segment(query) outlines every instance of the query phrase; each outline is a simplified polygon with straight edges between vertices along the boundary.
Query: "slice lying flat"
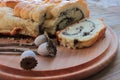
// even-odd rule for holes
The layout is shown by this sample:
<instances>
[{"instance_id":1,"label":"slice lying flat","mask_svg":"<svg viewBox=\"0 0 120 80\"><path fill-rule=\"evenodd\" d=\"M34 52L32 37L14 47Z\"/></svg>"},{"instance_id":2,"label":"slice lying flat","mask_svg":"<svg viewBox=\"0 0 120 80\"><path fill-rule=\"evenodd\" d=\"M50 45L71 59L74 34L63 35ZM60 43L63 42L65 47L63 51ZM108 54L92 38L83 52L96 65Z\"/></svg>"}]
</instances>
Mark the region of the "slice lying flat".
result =
<instances>
[{"instance_id":1,"label":"slice lying flat","mask_svg":"<svg viewBox=\"0 0 120 80\"><path fill-rule=\"evenodd\" d=\"M85 19L69 26L63 30L57 32L58 41L60 42L60 45L65 46L69 48L81 48L88 47L92 45L97 41L105 36L106 26L103 21L102 19L98 19L88 18L90 19Z\"/></svg>"}]
</instances>

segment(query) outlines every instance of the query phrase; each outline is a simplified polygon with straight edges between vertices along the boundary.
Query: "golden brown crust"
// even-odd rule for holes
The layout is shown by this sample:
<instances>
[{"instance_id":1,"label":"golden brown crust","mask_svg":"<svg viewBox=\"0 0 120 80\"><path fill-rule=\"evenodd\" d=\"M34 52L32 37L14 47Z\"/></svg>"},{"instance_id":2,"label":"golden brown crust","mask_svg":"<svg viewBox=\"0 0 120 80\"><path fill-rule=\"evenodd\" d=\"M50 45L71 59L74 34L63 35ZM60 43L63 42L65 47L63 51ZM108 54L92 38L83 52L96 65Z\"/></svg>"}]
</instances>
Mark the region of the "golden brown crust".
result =
<instances>
[{"instance_id":1,"label":"golden brown crust","mask_svg":"<svg viewBox=\"0 0 120 80\"><path fill-rule=\"evenodd\" d=\"M32 19L35 21L40 23L40 24L44 21L46 12L47 12L47 5L43 4L45 5L39 5L36 7L34 9L32 13Z\"/></svg>"},{"instance_id":2,"label":"golden brown crust","mask_svg":"<svg viewBox=\"0 0 120 80\"><path fill-rule=\"evenodd\" d=\"M13 8L22 0L2 0L0 6L5 6L8 7Z\"/></svg>"},{"instance_id":3,"label":"golden brown crust","mask_svg":"<svg viewBox=\"0 0 120 80\"><path fill-rule=\"evenodd\" d=\"M27 1L23 1L19 3L15 6L14 11L14 15L20 17L24 19L30 19L34 21L41 23L40 24L44 21L43 17L46 13L47 9L47 7L42 0L41 3L39 3L35 1L29 1L31 2Z\"/></svg>"},{"instance_id":4,"label":"golden brown crust","mask_svg":"<svg viewBox=\"0 0 120 80\"><path fill-rule=\"evenodd\" d=\"M58 3L62 2L62 0L45 0L46 3Z\"/></svg>"},{"instance_id":5,"label":"golden brown crust","mask_svg":"<svg viewBox=\"0 0 120 80\"><path fill-rule=\"evenodd\" d=\"M31 3L27 3L24 5L23 6L21 9L20 13L20 17L24 19L28 19L29 17L29 12L33 7L29 4Z\"/></svg>"},{"instance_id":6,"label":"golden brown crust","mask_svg":"<svg viewBox=\"0 0 120 80\"><path fill-rule=\"evenodd\" d=\"M37 9L39 6L40 9L44 9L40 6L44 4L44 2L42 1L40 1L28 0L27 3L26 2L24 3L25 5L24 4L21 8L20 14L20 17L25 19L33 19L33 20L38 22L39 20L34 19L34 17L32 18L33 14L31 14L37 12L37 16L38 15L43 15L40 13L44 11L40 11ZM39 18L38 16L36 17ZM32 11L33 11L33 12L32 13ZM29 15L29 13L30 13L30 14ZM36 16L36 15L35 14L35 16Z\"/></svg>"},{"instance_id":7,"label":"golden brown crust","mask_svg":"<svg viewBox=\"0 0 120 80\"><path fill-rule=\"evenodd\" d=\"M20 13L22 9L23 9L26 4L28 4L28 2L23 1L25 2L21 2L16 5L14 9L14 15L20 17Z\"/></svg>"}]
</instances>

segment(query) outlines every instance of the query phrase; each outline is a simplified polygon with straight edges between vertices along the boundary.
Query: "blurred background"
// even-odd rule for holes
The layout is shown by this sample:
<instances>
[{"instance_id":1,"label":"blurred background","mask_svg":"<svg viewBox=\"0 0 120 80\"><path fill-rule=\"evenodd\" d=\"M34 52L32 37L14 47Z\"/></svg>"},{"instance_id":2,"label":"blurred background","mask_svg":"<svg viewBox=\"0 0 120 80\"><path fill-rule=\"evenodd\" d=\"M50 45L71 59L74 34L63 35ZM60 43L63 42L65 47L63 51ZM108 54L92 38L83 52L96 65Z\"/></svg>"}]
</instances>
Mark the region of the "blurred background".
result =
<instances>
[{"instance_id":1,"label":"blurred background","mask_svg":"<svg viewBox=\"0 0 120 80\"><path fill-rule=\"evenodd\" d=\"M120 0L86 0L87 2L100 7L106 8L116 6L120 6Z\"/></svg>"},{"instance_id":2,"label":"blurred background","mask_svg":"<svg viewBox=\"0 0 120 80\"><path fill-rule=\"evenodd\" d=\"M120 27L119 29L120 23L120 0L84 0L88 2L88 5L90 9L90 13L91 17L98 18L103 18L106 24L110 27L114 28L114 30L119 30L120 32Z\"/></svg>"}]
</instances>

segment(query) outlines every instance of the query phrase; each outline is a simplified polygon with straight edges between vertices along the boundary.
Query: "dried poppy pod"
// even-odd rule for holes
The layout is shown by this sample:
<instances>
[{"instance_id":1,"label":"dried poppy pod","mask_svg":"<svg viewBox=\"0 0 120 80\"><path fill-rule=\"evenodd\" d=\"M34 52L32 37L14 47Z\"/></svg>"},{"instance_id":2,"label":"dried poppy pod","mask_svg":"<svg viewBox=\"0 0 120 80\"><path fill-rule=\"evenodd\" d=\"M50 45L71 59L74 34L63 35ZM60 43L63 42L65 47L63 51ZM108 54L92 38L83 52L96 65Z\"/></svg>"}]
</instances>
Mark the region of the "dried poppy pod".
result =
<instances>
[{"instance_id":1,"label":"dried poppy pod","mask_svg":"<svg viewBox=\"0 0 120 80\"><path fill-rule=\"evenodd\" d=\"M37 47L38 46L43 43L47 41L46 37L43 33L42 35L39 35L39 36L35 38L34 43Z\"/></svg>"},{"instance_id":2,"label":"dried poppy pod","mask_svg":"<svg viewBox=\"0 0 120 80\"><path fill-rule=\"evenodd\" d=\"M38 53L39 54L43 56L51 56L52 57L56 55L57 54L57 50L54 40L50 39L48 36L47 32L44 32L44 34L46 38L46 42L41 44L41 46L40 44L37 51Z\"/></svg>"},{"instance_id":3,"label":"dried poppy pod","mask_svg":"<svg viewBox=\"0 0 120 80\"><path fill-rule=\"evenodd\" d=\"M36 56L34 52L30 50L26 50L28 51L24 51L21 56L20 66L24 69L26 70L30 70L37 66L37 61L35 57Z\"/></svg>"},{"instance_id":4,"label":"dried poppy pod","mask_svg":"<svg viewBox=\"0 0 120 80\"><path fill-rule=\"evenodd\" d=\"M42 44L39 46L37 51L38 53L39 54L43 56L51 56L52 57L56 55L57 51L56 47L50 39L50 42L46 42Z\"/></svg>"}]
</instances>

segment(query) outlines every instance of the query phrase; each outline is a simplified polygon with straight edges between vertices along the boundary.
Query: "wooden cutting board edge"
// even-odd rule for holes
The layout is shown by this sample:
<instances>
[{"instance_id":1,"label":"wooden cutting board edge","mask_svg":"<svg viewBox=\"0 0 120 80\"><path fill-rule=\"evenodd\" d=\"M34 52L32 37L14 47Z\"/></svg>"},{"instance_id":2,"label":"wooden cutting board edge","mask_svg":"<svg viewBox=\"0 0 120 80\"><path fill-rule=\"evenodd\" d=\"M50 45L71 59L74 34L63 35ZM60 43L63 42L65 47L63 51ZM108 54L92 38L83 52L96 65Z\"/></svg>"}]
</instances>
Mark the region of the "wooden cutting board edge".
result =
<instances>
[{"instance_id":1,"label":"wooden cutting board edge","mask_svg":"<svg viewBox=\"0 0 120 80\"><path fill-rule=\"evenodd\" d=\"M77 71L74 72L73 70L73 72L69 71L67 71L71 73L68 74L66 74L53 76L48 77L50 76L46 77L35 77L25 76L15 75L7 73L5 73L1 71L0 72L0 77L6 79L6 80L10 80L14 78L14 79L19 80L17 79L21 80L25 79L23 80L64 80L62 79L68 80L77 79L81 79L89 76L96 73L102 69L111 62L114 57L116 54L115 54L117 50L118 46L118 40L116 35L109 27L109 29L111 33L114 38L114 42L116 43L113 43L117 46L115 46L113 51L112 52L109 56L109 57L105 58L105 61L101 61L101 63L93 64L90 65L92 66L89 66L82 70L81 69ZM104 56L107 57L104 55L103 57L102 55L98 58L102 59L100 58L104 58ZM106 52L109 52L110 49L105 52L106 55L107 53ZM93 62L96 61L95 59ZM99 62L98 60L97 62ZM77 70L77 67L76 68Z\"/></svg>"}]
</instances>

